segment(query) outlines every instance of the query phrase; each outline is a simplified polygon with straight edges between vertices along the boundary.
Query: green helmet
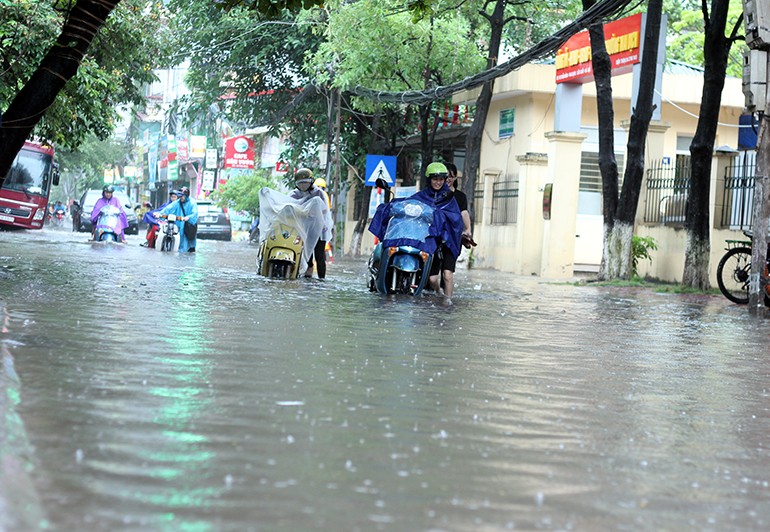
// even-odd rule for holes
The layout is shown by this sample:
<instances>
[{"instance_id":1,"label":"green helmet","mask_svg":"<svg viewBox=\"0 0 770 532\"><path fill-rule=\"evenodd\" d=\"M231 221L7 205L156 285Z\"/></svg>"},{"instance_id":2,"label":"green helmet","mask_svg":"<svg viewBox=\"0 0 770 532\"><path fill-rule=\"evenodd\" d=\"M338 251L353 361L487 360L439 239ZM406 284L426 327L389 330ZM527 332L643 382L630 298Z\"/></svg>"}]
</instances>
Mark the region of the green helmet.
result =
<instances>
[{"instance_id":1,"label":"green helmet","mask_svg":"<svg viewBox=\"0 0 770 532\"><path fill-rule=\"evenodd\" d=\"M448 174L448 170L444 164L436 162L433 162L428 165L425 171L426 178L430 179L434 175L443 175L444 178L446 178Z\"/></svg>"}]
</instances>

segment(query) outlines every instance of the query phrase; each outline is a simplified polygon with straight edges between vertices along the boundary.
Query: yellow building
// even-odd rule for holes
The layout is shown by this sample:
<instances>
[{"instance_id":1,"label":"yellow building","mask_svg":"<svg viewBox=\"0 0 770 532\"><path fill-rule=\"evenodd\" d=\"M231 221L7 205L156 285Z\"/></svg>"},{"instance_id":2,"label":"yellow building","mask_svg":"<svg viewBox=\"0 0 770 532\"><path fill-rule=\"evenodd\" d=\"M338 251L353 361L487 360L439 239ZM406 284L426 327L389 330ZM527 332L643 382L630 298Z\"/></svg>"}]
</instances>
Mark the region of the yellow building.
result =
<instances>
[{"instance_id":1,"label":"yellow building","mask_svg":"<svg viewBox=\"0 0 770 532\"><path fill-rule=\"evenodd\" d=\"M578 270L597 270L602 254L601 180L598 169L598 125L595 84L583 84L579 131L555 131L557 89L555 64L530 64L497 80L483 137L479 181L474 199L475 221L474 236L479 245L474 251L475 265L527 275L570 277ZM685 245L683 225L686 190L682 188L689 164L689 146L696 129L703 82L702 71L670 61L663 73L660 118L650 123L645 156L645 179L637 213L636 234L654 237L659 245L651 265L640 264L640 273L671 281L681 280ZM735 238L730 212L723 213L725 174L738 156L738 122L745 103L740 80L728 77L724 89L716 143L717 149L712 172L712 283L725 238ZM631 109L632 73L614 77L615 149L622 177ZM544 219L543 199L551 189L550 219ZM455 103L475 101L475 92L457 95Z\"/></svg>"},{"instance_id":2,"label":"yellow building","mask_svg":"<svg viewBox=\"0 0 770 532\"><path fill-rule=\"evenodd\" d=\"M570 278L577 272L598 270L602 254L601 178L598 167L598 124L595 85L587 82L578 93L568 87L569 96L560 104L579 106L579 123L569 131L553 125L565 122L559 118L555 64L529 64L496 80L493 99L483 135L480 167L476 191L465 191L474 206L474 266L552 278ZM654 237L660 249L652 252L653 262L639 264L639 274L670 281L681 281L684 266L685 234L683 227L687 180L689 176L689 146L696 129L703 83L702 70L670 60L661 74L659 115L650 125L646 144L645 175L637 211L635 234ZM752 152L738 152L738 126L745 102L740 79L728 78L725 84L712 168L711 207L712 234L710 272L712 285L716 285L715 272L727 238L743 238L738 230L750 225L751 190L736 190L736 163L744 163ZM616 76L612 80L615 121L615 149L621 178L624 166L634 76L630 73ZM456 94L454 104L474 104L479 90ZM366 231L361 244L362 254L370 253L374 243L370 234ZM345 246L349 250L354 223L347 223ZM550 205L550 219L544 217L544 198ZM462 153L455 152L455 162L462 168Z\"/></svg>"}]
</instances>

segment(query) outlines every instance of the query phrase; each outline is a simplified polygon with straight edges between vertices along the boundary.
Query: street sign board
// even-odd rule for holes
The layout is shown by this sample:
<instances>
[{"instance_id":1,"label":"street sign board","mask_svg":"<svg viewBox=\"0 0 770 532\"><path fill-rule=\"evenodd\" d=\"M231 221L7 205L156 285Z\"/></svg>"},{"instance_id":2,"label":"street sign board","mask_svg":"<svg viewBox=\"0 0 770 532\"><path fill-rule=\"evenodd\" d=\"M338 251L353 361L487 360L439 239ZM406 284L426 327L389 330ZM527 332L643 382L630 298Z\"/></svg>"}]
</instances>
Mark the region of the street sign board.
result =
<instances>
[{"instance_id":1,"label":"street sign board","mask_svg":"<svg viewBox=\"0 0 770 532\"><path fill-rule=\"evenodd\" d=\"M380 178L391 186L395 185L396 169L397 156L373 155L367 154L366 159L366 177L365 186L374 186L377 179Z\"/></svg>"}]
</instances>

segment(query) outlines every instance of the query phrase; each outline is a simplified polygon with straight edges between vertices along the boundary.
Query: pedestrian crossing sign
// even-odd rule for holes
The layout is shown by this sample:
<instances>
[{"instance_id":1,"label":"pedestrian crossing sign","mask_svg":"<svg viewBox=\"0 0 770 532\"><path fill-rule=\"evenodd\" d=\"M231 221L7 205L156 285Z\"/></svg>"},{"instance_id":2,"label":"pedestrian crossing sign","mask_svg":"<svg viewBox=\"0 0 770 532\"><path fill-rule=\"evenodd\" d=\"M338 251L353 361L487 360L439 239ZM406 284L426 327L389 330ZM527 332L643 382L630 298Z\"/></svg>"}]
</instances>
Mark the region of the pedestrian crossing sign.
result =
<instances>
[{"instance_id":1,"label":"pedestrian crossing sign","mask_svg":"<svg viewBox=\"0 0 770 532\"><path fill-rule=\"evenodd\" d=\"M382 179L391 186L395 185L396 167L397 156L373 155L367 154L366 159L366 177L365 186L375 186L377 178Z\"/></svg>"}]
</instances>

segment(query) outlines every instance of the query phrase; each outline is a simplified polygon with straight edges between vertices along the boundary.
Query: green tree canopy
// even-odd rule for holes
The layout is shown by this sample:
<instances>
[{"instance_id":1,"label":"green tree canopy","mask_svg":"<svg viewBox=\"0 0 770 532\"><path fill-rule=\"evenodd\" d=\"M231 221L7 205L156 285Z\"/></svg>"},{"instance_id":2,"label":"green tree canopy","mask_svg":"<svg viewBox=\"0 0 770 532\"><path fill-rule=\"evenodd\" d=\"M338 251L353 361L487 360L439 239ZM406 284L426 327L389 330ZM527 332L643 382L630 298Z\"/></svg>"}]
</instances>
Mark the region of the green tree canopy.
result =
<instances>
[{"instance_id":1,"label":"green tree canopy","mask_svg":"<svg viewBox=\"0 0 770 532\"><path fill-rule=\"evenodd\" d=\"M96 36L75 77L69 81L35 128L35 134L48 140L60 147L75 147L92 134L103 139L110 134L117 119L116 107L125 104L139 103L142 98L142 86L155 80L152 69L158 66L164 36L159 5L143 0L123 0L109 17L106 24ZM57 37L66 15L57 1L34 2L23 0L19 2L0 3L0 51L3 67L0 71L0 109L5 109L15 95L30 78Z\"/></svg>"},{"instance_id":2,"label":"green tree canopy","mask_svg":"<svg viewBox=\"0 0 770 532\"><path fill-rule=\"evenodd\" d=\"M237 211L247 212L253 217L259 215L259 192L263 187L276 188L276 183L269 170L261 169L251 173L245 173L232 177L222 186L212 193L212 199L218 204L223 207Z\"/></svg>"}]
</instances>

